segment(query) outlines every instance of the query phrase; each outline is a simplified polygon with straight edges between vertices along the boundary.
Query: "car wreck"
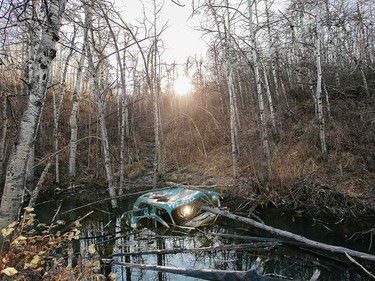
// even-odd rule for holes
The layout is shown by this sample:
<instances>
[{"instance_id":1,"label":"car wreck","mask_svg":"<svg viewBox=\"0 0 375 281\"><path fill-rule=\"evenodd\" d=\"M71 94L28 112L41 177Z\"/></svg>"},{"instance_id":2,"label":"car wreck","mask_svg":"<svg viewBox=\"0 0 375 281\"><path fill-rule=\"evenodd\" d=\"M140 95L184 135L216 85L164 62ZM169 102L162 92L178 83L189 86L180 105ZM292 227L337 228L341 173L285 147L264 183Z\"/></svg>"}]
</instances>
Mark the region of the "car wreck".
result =
<instances>
[{"instance_id":1,"label":"car wreck","mask_svg":"<svg viewBox=\"0 0 375 281\"><path fill-rule=\"evenodd\" d=\"M127 222L131 227L136 228L140 222L151 221L156 226L162 225L168 228L174 226L192 228L203 226L215 221L218 216L209 212L201 211L200 205L220 207L220 201L218 193L178 187L172 187L172 188L149 192L142 195L135 201L133 210L127 211L123 213L122 218L126 218Z\"/></svg>"}]
</instances>

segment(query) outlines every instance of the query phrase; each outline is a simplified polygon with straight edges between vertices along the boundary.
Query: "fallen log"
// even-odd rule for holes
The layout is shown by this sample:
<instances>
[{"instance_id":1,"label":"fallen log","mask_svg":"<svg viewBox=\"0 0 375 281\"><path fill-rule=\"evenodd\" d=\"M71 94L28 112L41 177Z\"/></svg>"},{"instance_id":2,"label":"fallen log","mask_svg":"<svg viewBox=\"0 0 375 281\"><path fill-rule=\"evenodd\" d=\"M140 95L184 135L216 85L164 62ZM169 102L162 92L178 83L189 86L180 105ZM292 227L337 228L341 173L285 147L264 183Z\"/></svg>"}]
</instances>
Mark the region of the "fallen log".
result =
<instances>
[{"instance_id":1,"label":"fallen log","mask_svg":"<svg viewBox=\"0 0 375 281\"><path fill-rule=\"evenodd\" d=\"M211 252L220 251L246 249L246 250L250 249L257 250L282 245L278 242L262 242L260 243L254 243L230 245L223 245L212 247L190 248L191 249L186 248L174 249L159 249L148 251L138 252L120 253L111 255L110 257L123 256L137 256L141 255L162 254L174 254L183 253L206 252Z\"/></svg>"},{"instance_id":2,"label":"fallen log","mask_svg":"<svg viewBox=\"0 0 375 281\"><path fill-rule=\"evenodd\" d=\"M297 241L301 243L305 246L322 250L328 251L333 253L348 254L353 257L359 258L371 261L375 261L375 256L370 254L354 250L340 246L336 246L327 244L309 239L300 235L295 234L284 230L278 229L256 221L250 218L243 217L233 214L228 211L223 211L218 208L214 208L205 206L200 206L201 209L233 220L251 225L255 227L269 232L276 235Z\"/></svg>"},{"instance_id":3,"label":"fallen log","mask_svg":"<svg viewBox=\"0 0 375 281\"><path fill-rule=\"evenodd\" d=\"M150 270L155 271L175 274L182 275L195 278L199 278L204 280L225 281L285 281L285 279L282 279L259 275L256 269L252 269L249 271L231 271L223 270L201 269L197 269L181 268L165 266L153 265L139 264L129 263L125 263L114 261L110 264L115 265L124 266L130 268L135 268L145 270Z\"/></svg>"},{"instance_id":4,"label":"fallen log","mask_svg":"<svg viewBox=\"0 0 375 281\"><path fill-rule=\"evenodd\" d=\"M217 236L226 238L242 240L248 240L258 242L281 242L279 239L262 237L248 236L238 235L232 234L228 234L213 232L208 232L209 235Z\"/></svg>"}]
</instances>

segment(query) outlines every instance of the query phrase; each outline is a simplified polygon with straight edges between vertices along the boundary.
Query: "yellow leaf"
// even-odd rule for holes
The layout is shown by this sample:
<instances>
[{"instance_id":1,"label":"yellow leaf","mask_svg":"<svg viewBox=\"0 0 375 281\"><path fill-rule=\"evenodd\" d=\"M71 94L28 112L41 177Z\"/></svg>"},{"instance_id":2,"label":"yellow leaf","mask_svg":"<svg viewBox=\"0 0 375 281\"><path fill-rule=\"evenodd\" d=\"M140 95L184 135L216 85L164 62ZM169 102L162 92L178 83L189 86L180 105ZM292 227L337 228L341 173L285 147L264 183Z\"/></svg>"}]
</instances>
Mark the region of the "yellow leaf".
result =
<instances>
[{"instance_id":1,"label":"yellow leaf","mask_svg":"<svg viewBox=\"0 0 375 281\"><path fill-rule=\"evenodd\" d=\"M116 280L117 278L117 274L113 273L110 273L109 276L110 280Z\"/></svg>"},{"instance_id":2,"label":"yellow leaf","mask_svg":"<svg viewBox=\"0 0 375 281\"><path fill-rule=\"evenodd\" d=\"M95 246L96 245L92 244L88 247L88 251L92 256L96 251Z\"/></svg>"},{"instance_id":3,"label":"yellow leaf","mask_svg":"<svg viewBox=\"0 0 375 281\"><path fill-rule=\"evenodd\" d=\"M75 229L72 230L74 234L73 235L73 239L77 239L75 240L79 239L80 231L81 230L79 230L75 228Z\"/></svg>"},{"instance_id":4,"label":"yellow leaf","mask_svg":"<svg viewBox=\"0 0 375 281\"><path fill-rule=\"evenodd\" d=\"M7 226L9 227L14 227L19 223L17 221L13 221L12 223Z\"/></svg>"},{"instance_id":5,"label":"yellow leaf","mask_svg":"<svg viewBox=\"0 0 375 281\"><path fill-rule=\"evenodd\" d=\"M18 273L18 271L13 267L8 267L4 269L1 272L6 275L8 276L12 276Z\"/></svg>"},{"instance_id":6,"label":"yellow leaf","mask_svg":"<svg viewBox=\"0 0 375 281\"><path fill-rule=\"evenodd\" d=\"M14 230L14 228L12 227L8 227L1 230L1 232L3 237L6 237L11 234Z\"/></svg>"},{"instance_id":7,"label":"yellow leaf","mask_svg":"<svg viewBox=\"0 0 375 281\"><path fill-rule=\"evenodd\" d=\"M27 212L31 212L34 211L34 208L32 207L26 207L24 208Z\"/></svg>"},{"instance_id":8,"label":"yellow leaf","mask_svg":"<svg viewBox=\"0 0 375 281\"><path fill-rule=\"evenodd\" d=\"M12 244L17 245L19 245L21 241L23 241L27 239L27 238L21 235L19 236L13 240Z\"/></svg>"},{"instance_id":9,"label":"yellow leaf","mask_svg":"<svg viewBox=\"0 0 375 281\"><path fill-rule=\"evenodd\" d=\"M98 260L96 260L93 264L94 269L100 269L101 267L100 261Z\"/></svg>"},{"instance_id":10,"label":"yellow leaf","mask_svg":"<svg viewBox=\"0 0 375 281\"><path fill-rule=\"evenodd\" d=\"M37 266L40 261L40 257L37 255L35 256L34 256L30 263L30 265L32 268L36 268Z\"/></svg>"}]
</instances>

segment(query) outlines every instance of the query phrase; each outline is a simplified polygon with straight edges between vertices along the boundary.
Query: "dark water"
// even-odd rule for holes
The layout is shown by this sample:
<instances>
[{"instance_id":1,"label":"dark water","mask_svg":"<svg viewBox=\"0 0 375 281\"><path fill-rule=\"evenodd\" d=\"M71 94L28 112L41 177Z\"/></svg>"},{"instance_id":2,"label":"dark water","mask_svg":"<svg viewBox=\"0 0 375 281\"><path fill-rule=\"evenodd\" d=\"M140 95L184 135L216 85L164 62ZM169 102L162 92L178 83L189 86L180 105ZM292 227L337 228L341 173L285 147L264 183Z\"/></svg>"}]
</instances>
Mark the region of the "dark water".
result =
<instances>
[{"instance_id":1,"label":"dark water","mask_svg":"<svg viewBox=\"0 0 375 281\"><path fill-rule=\"evenodd\" d=\"M102 258L106 258L123 253L136 252L143 252L158 249L187 249L228 245L248 244L253 242L240 238L235 238L222 237L228 234L245 236L272 237L269 233L262 232L245 225L221 218L216 223L204 228L192 231L177 229L168 230L164 229L151 230L146 228L142 229L132 230L122 223L118 215L113 214L108 201L71 212L66 211L108 196L82 189L81 193L68 196L61 200L40 202L36 207L37 218L42 222L49 223L61 204L61 208L57 218L70 222L91 211L95 212L82 222L81 237L73 246L75 252L85 256L89 245L94 243ZM113 257L115 261L154 265L160 265L183 268L238 270L249 270L258 256L265 262L265 274L270 274L295 280L309 280L316 268L321 271L321 280L370 280L365 273L344 256L340 255L330 255L310 249L301 249L295 245L287 243L278 246L263 245L253 248L241 246L236 249L220 250L212 252L199 252L168 254L154 254L134 256L119 256ZM292 212L287 212L269 208L265 208L258 211L258 215L266 224L302 235L311 239L335 245L343 246L368 253L375 254L375 250L372 246L371 233L364 234L356 233L373 229L373 218L336 221L332 219L318 221L307 215L302 216ZM198 280L198 279L165 273L135 269L128 269L117 265L112 267L112 272L116 272L118 280ZM121 200L120 204L123 211L131 209L136 196ZM375 264L356 259L370 271L375 272Z\"/></svg>"}]
</instances>

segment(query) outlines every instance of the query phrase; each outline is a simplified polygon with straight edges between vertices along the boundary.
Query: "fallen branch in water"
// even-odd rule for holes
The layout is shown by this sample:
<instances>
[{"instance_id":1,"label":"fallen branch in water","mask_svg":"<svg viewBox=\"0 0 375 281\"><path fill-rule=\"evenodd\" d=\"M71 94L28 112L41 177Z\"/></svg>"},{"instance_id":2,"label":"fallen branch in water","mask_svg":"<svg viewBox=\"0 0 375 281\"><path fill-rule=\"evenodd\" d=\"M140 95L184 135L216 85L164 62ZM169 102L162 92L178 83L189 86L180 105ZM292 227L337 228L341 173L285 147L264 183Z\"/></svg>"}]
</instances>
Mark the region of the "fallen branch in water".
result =
<instances>
[{"instance_id":1,"label":"fallen branch in water","mask_svg":"<svg viewBox=\"0 0 375 281\"><path fill-rule=\"evenodd\" d=\"M269 232L273 234L297 241L309 247L323 250L328 251L333 253L348 254L353 257L355 257L372 261L375 261L375 256L373 255L358 251L349 249L341 246L336 246L323 243L315 241L299 235L283 230L278 229L261 223L249 218L243 217L233 214L228 211L223 211L218 208L214 208L205 206L201 206L201 209L218 215L226 217L230 219L251 225L255 227Z\"/></svg>"},{"instance_id":2,"label":"fallen branch in water","mask_svg":"<svg viewBox=\"0 0 375 281\"><path fill-rule=\"evenodd\" d=\"M235 271L203 269L194 269L171 267L167 266L151 265L129 263L125 263L114 261L113 260L112 265L116 265L123 266L130 268L136 268L144 270L149 270L168 273L176 274L205 280L226 281L250 281L254 280L259 281L281 281L286 279L282 279L259 275L256 269L252 269L249 271Z\"/></svg>"},{"instance_id":3,"label":"fallen branch in water","mask_svg":"<svg viewBox=\"0 0 375 281\"><path fill-rule=\"evenodd\" d=\"M277 242L281 243L282 241L278 239L272 238L261 237L249 236L238 235L232 234L228 234L212 232L208 232L209 235L217 236L226 238L243 240L247 240L259 242Z\"/></svg>"},{"instance_id":4,"label":"fallen branch in water","mask_svg":"<svg viewBox=\"0 0 375 281\"><path fill-rule=\"evenodd\" d=\"M140 255L163 254L175 254L182 253L205 252L223 251L230 250L238 250L242 249L246 250L250 249L257 250L282 245L278 242L261 242L259 243L240 244L232 245L223 245L211 247L192 248L168 249L153 250L149 251L139 252L124 253L114 254L110 257L123 256L134 256Z\"/></svg>"}]
</instances>

